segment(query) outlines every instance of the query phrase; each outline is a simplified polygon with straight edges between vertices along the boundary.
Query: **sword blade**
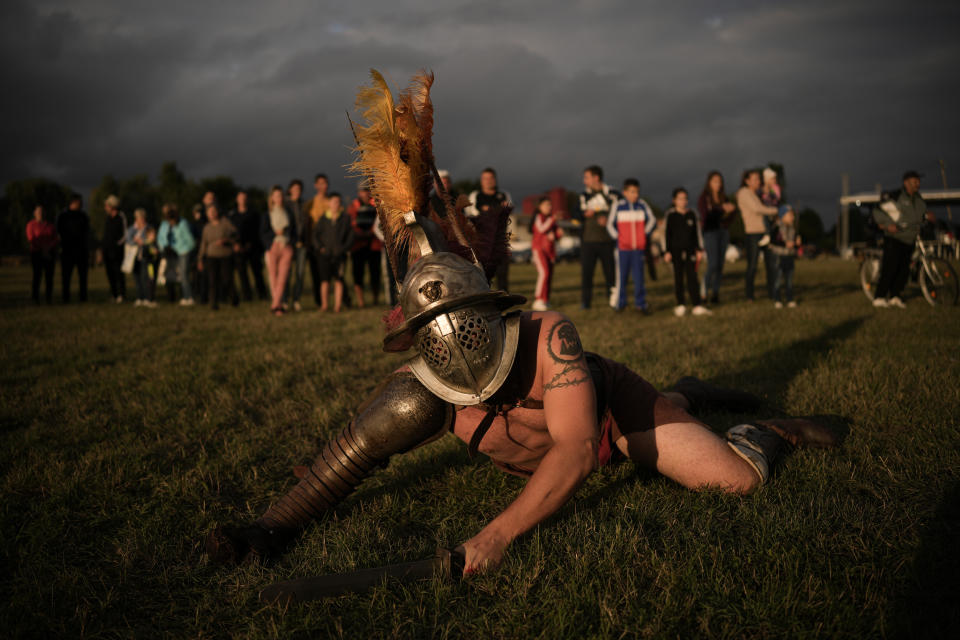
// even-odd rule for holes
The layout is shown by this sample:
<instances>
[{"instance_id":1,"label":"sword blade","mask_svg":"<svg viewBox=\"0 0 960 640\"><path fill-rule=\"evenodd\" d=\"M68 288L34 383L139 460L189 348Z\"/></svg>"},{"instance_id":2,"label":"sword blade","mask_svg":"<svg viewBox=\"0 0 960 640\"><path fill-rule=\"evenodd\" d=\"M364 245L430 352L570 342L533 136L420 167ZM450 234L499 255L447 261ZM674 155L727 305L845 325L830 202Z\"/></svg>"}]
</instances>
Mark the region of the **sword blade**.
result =
<instances>
[{"instance_id":1,"label":"sword blade","mask_svg":"<svg viewBox=\"0 0 960 640\"><path fill-rule=\"evenodd\" d=\"M260 592L259 597L262 602L283 604L303 602L351 593L361 593L380 585L386 580L393 579L408 582L432 578L435 574L447 579L462 575L463 562L461 556L446 549L440 549L434 557L428 559L365 569L350 572L303 578L276 583L268 586Z\"/></svg>"}]
</instances>

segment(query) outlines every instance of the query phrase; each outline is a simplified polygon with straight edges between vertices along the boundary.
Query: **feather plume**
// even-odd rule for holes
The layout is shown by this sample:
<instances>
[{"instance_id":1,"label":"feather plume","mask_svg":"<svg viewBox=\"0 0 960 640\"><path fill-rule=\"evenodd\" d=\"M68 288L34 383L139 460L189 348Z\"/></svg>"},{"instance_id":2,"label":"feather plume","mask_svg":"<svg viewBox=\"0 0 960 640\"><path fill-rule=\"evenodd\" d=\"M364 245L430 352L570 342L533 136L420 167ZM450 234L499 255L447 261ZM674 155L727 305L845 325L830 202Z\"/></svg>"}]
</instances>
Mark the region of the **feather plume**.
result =
<instances>
[{"instance_id":1,"label":"feather plume","mask_svg":"<svg viewBox=\"0 0 960 640\"><path fill-rule=\"evenodd\" d=\"M418 201L422 202L425 196L418 194L409 159L409 136L413 133L409 125L412 116L401 117L386 81L378 71L371 70L372 85L359 88L356 99L356 107L361 115L361 121L355 127L356 144L356 158L349 168L355 173L365 176L378 207L378 213L392 263L396 272L397 255L410 242L411 234L402 220L406 211L417 210Z\"/></svg>"}]
</instances>

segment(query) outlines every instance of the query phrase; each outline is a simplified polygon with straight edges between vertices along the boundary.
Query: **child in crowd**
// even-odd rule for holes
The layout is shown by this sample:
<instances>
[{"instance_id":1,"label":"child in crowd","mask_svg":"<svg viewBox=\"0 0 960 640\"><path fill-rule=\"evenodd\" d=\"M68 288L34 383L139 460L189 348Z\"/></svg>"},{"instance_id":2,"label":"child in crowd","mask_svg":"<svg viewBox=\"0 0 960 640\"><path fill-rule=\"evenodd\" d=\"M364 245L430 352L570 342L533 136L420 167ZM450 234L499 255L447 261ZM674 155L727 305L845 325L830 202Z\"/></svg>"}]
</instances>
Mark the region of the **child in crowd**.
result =
<instances>
[{"instance_id":1,"label":"child in crowd","mask_svg":"<svg viewBox=\"0 0 960 640\"><path fill-rule=\"evenodd\" d=\"M764 205L778 208L781 217L785 211L792 209L788 204L782 204L782 190L778 182L778 177L776 172L772 167L767 167L762 172L762 176L763 182L758 195ZM776 232L774 219L764 217L763 220L765 231L764 235L758 242L758 247L764 247L770 244L771 239Z\"/></svg>"},{"instance_id":2,"label":"child in crowd","mask_svg":"<svg viewBox=\"0 0 960 640\"><path fill-rule=\"evenodd\" d=\"M711 315L711 311L702 305L697 268L703 256L703 243L699 216L689 208L689 199L687 191L679 186L672 193L672 207L665 213L666 227L666 246L665 261L673 263L677 305L674 310L675 315L679 317L685 315L686 311L684 292L684 278L692 305L692 314L696 316Z\"/></svg>"},{"instance_id":3,"label":"child in crowd","mask_svg":"<svg viewBox=\"0 0 960 640\"><path fill-rule=\"evenodd\" d=\"M138 287L143 286L146 292L146 299L141 305L151 308L156 307L155 298L160 251L157 244L157 232L153 227L149 227L146 232L138 260Z\"/></svg>"},{"instance_id":4,"label":"child in crowd","mask_svg":"<svg viewBox=\"0 0 960 640\"><path fill-rule=\"evenodd\" d=\"M314 243L321 283L321 304L320 311L327 311L329 298L330 281L334 281L334 312L339 313L342 307L345 268L347 253L353 242L353 232L350 217L344 213L341 196L337 193L330 193L327 198L328 207L325 214L314 227Z\"/></svg>"},{"instance_id":5,"label":"child in crowd","mask_svg":"<svg viewBox=\"0 0 960 640\"><path fill-rule=\"evenodd\" d=\"M547 197L541 197L539 201L531 223L532 238L532 258L538 274L535 290L535 299L532 305L534 311L546 311L549 307L549 297L554 266L556 258L556 240L562 236L562 231L558 226L552 208L552 201Z\"/></svg>"},{"instance_id":6,"label":"child in crowd","mask_svg":"<svg viewBox=\"0 0 960 640\"><path fill-rule=\"evenodd\" d=\"M645 314L650 314L645 298L644 267L644 252L647 246L649 237L656 227L657 222L650 205L639 197L639 183L636 179L630 178L624 181L623 197L619 198L612 207L607 222L607 232L617 243L619 256L618 303L618 311L626 307L626 287L628 279L632 274L634 285L634 302L636 308Z\"/></svg>"},{"instance_id":7,"label":"child in crowd","mask_svg":"<svg viewBox=\"0 0 960 640\"><path fill-rule=\"evenodd\" d=\"M775 238L771 244L771 251L778 256L776 278L774 286L775 298L775 309L783 308L784 301L789 308L797 307L796 303L793 299L793 281L797 249L801 244L801 239L797 234L795 223L795 216L793 210L785 210L781 217Z\"/></svg>"}]
</instances>

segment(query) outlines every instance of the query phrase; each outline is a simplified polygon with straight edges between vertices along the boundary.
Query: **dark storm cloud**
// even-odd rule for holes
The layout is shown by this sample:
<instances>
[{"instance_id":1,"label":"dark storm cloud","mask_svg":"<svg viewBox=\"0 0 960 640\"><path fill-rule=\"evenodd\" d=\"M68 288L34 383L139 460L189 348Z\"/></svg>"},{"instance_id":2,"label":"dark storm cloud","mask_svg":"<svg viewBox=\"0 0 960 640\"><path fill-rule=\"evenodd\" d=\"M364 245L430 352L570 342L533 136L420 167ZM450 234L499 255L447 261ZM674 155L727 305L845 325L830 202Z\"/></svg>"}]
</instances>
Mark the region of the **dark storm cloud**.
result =
<instances>
[{"instance_id":1,"label":"dark storm cloud","mask_svg":"<svg viewBox=\"0 0 960 640\"><path fill-rule=\"evenodd\" d=\"M558 184L577 188L582 166L603 163L611 182L637 175L648 195L661 204L676 183L698 190L708 169L721 168L732 185L743 167L775 160L786 165L790 198L832 217L841 172L850 172L854 189L894 183L907 166L935 175L937 157L960 172L955 71L960 52L955 35L960 12L954 3L706 2L682 3L599 1L564 4L545 2L353 2L320 7L314 3L231 3L228 8L191 3L3 3L0 31L3 86L15 88L0 98L4 144L0 180L42 173L85 189L106 173L155 172L163 160L174 159L189 175L231 174L244 183L264 184L325 170L342 189L350 139L344 112L371 67L377 67L398 87L420 66L436 71L436 157L458 177L470 177L490 163L498 168L502 182L517 197Z\"/></svg>"}]
</instances>

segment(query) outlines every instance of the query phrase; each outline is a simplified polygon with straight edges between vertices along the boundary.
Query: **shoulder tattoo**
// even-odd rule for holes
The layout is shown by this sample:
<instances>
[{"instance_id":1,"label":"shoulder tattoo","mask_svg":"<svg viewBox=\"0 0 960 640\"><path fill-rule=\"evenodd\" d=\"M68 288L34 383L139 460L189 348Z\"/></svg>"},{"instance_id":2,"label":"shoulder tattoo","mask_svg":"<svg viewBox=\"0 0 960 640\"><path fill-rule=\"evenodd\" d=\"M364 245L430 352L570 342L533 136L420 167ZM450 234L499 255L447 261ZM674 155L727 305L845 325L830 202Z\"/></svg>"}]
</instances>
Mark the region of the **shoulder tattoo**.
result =
<instances>
[{"instance_id":1,"label":"shoulder tattoo","mask_svg":"<svg viewBox=\"0 0 960 640\"><path fill-rule=\"evenodd\" d=\"M564 319L557 323L550 329L547 339L547 353L555 364L559 366L559 370L549 380L544 383L544 392L556 389L575 386L586 383L591 380L590 374L584 360L582 346L576 329L571 321Z\"/></svg>"}]
</instances>

